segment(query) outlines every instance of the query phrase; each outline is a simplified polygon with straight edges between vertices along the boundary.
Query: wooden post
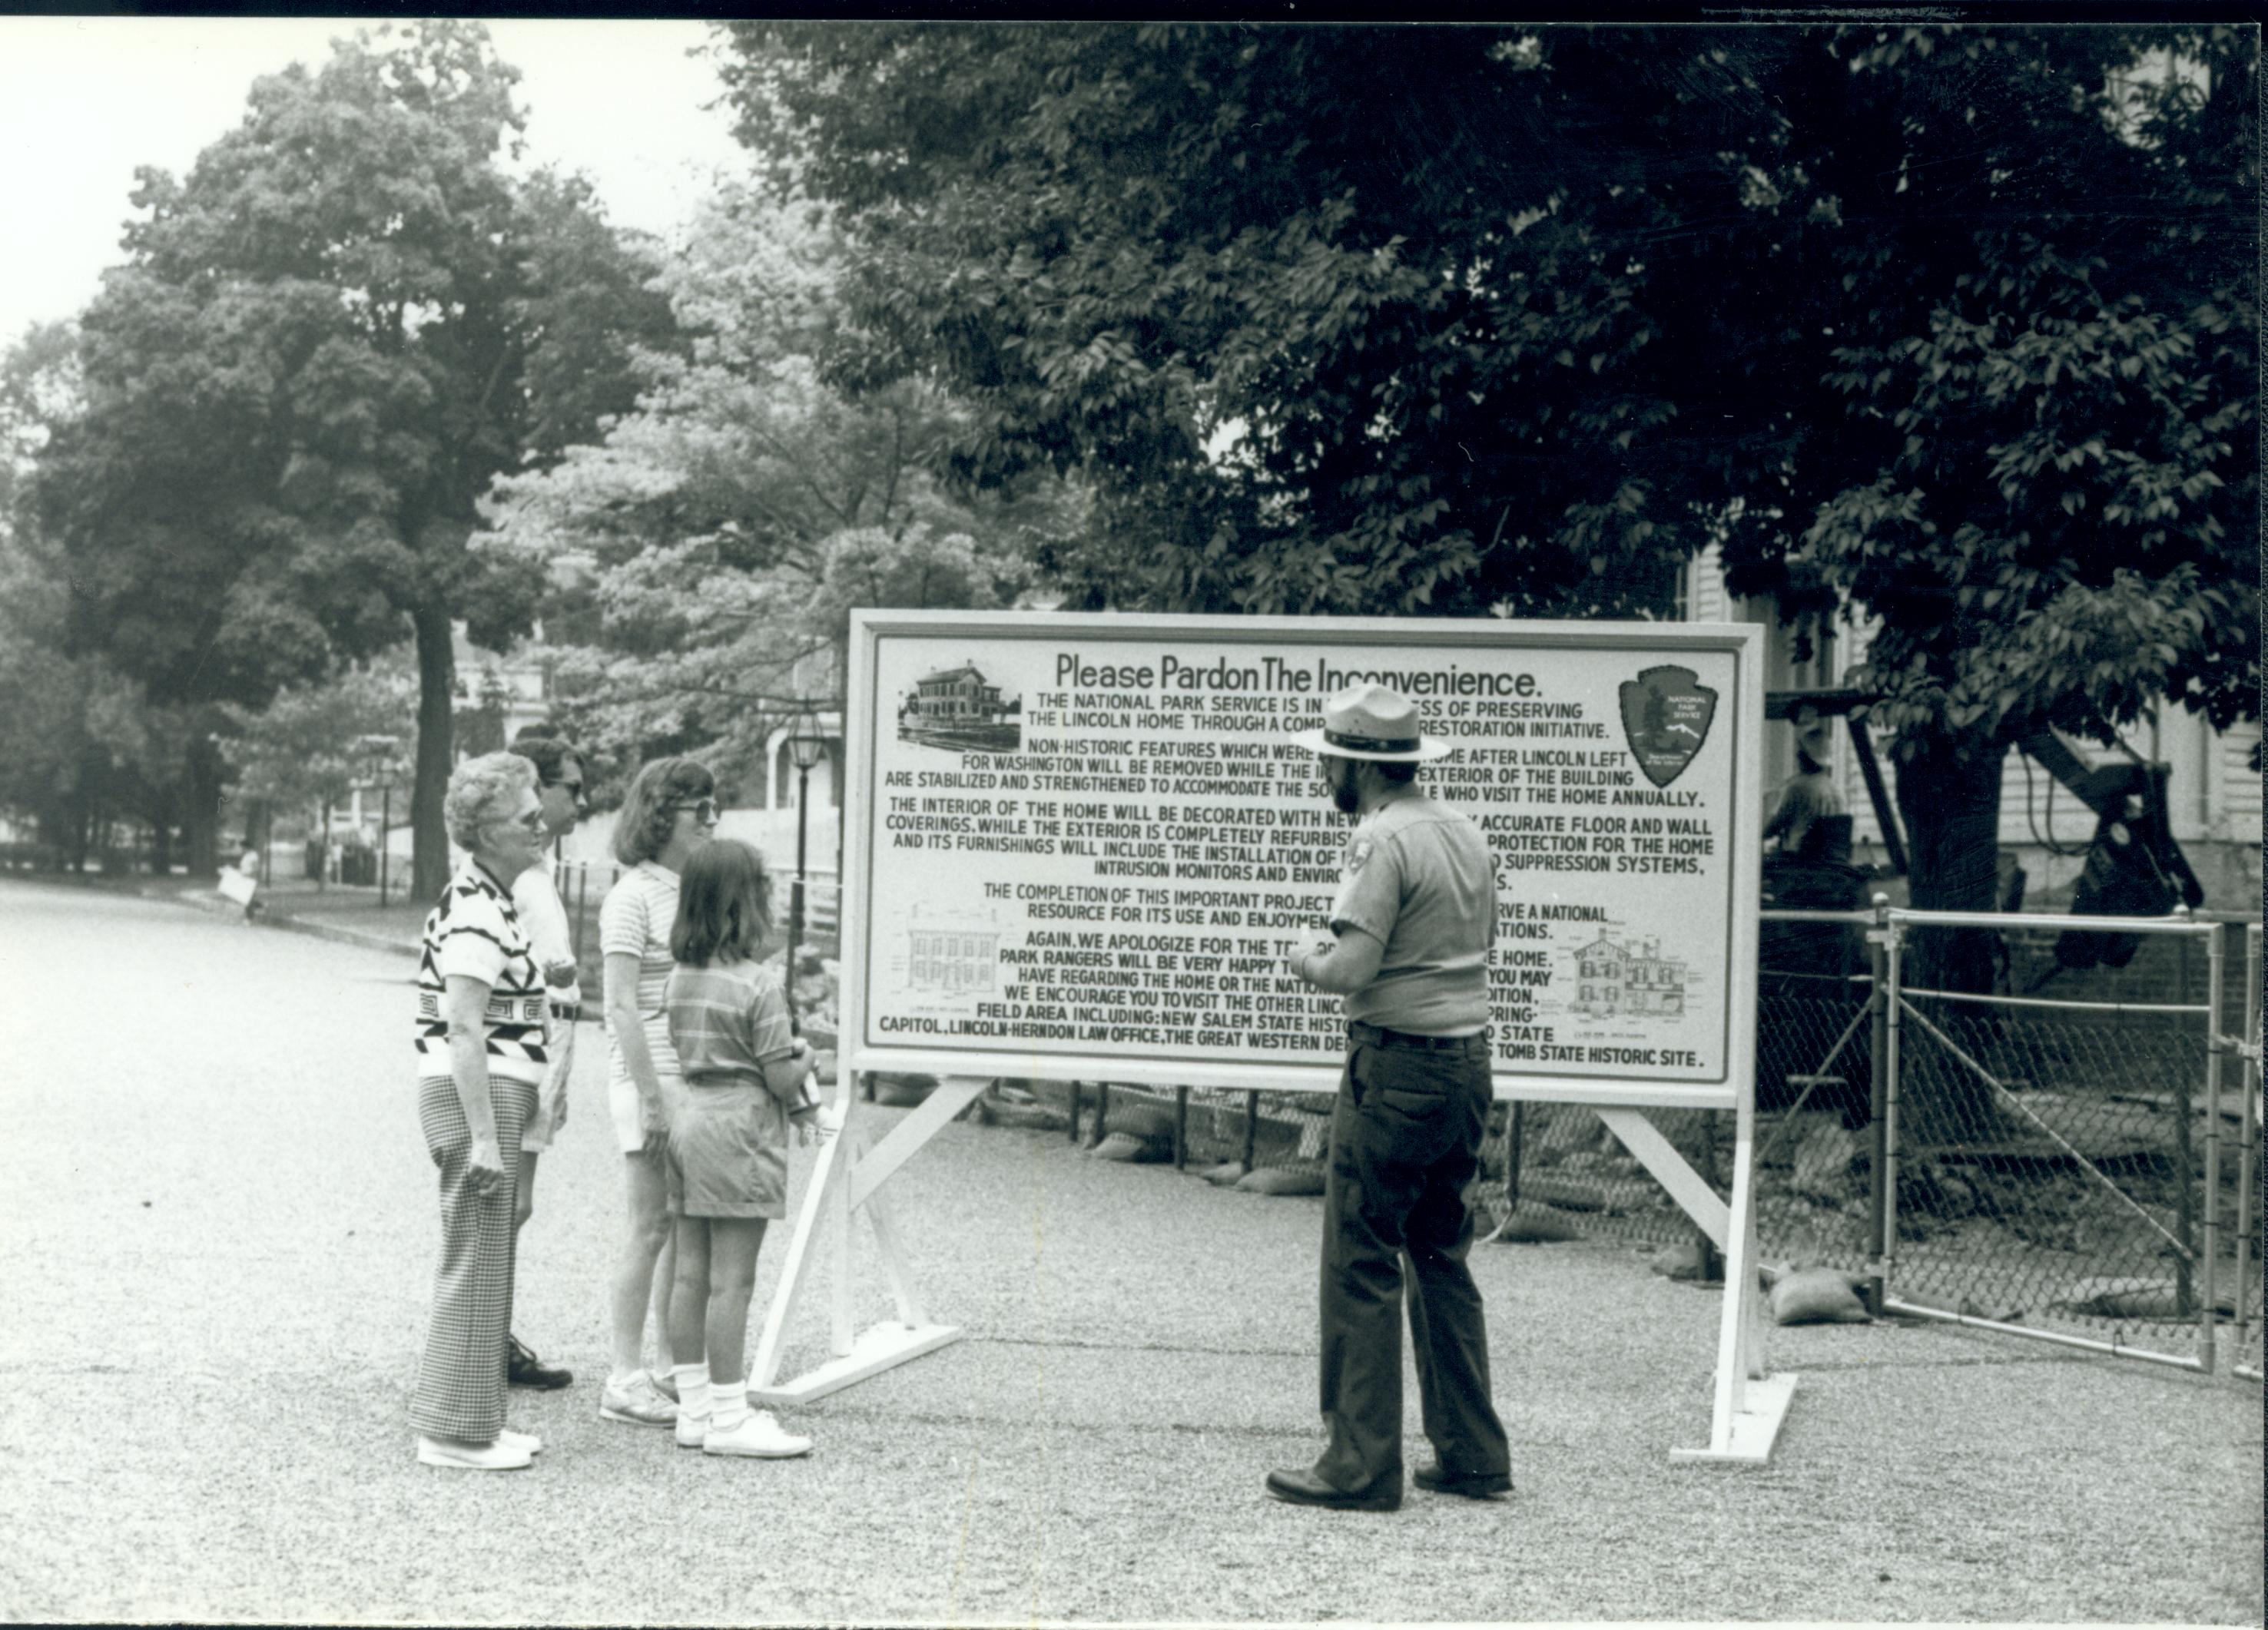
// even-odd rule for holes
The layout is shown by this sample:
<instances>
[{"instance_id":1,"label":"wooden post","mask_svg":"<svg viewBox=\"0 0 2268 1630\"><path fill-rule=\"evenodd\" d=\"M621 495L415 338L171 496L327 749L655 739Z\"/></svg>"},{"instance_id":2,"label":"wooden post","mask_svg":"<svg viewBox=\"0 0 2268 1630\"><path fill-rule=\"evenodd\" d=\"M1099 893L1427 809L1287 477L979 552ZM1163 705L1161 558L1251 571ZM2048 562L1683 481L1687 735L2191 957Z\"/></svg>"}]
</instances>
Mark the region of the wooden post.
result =
<instances>
[{"instance_id":1,"label":"wooden post","mask_svg":"<svg viewBox=\"0 0 2268 1630\"><path fill-rule=\"evenodd\" d=\"M1189 1089L1187 1085L1176 1086L1175 1117L1174 1136L1174 1164L1176 1171L1184 1171L1186 1164L1187 1129Z\"/></svg>"},{"instance_id":2,"label":"wooden post","mask_svg":"<svg viewBox=\"0 0 2268 1630\"><path fill-rule=\"evenodd\" d=\"M1246 1109L1241 1157L1241 1164L1248 1172L1253 1170L1256 1154L1259 1098L1260 1095L1257 1090L1249 1090L1246 1096Z\"/></svg>"}]
</instances>

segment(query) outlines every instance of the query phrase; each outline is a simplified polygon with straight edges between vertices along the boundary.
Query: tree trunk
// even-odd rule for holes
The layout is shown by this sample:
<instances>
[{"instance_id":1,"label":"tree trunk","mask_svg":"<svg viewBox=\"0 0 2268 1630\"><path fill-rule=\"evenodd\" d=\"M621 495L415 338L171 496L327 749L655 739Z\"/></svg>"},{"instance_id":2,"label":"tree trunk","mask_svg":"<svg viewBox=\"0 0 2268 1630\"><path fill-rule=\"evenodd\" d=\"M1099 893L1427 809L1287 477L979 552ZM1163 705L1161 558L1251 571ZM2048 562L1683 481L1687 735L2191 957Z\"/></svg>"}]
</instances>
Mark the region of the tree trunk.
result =
<instances>
[{"instance_id":1,"label":"tree trunk","mask_svg":"<svg viewBox=\"0 0 2268 1630\"><path fill-rule=\"evenodd\" d=\"M444 796L453 765L453 719L454 676L452 622L446 609L428 604L413 613L420 682L415 784L411 802L414 899L422 902L435 899L447 882L449 866L448 843L444 818Z\"/></svg>"},{"instance_id":2,"label":"tree trunk","mask_svg":"<svg viewBox=\"0 0 2268 1630\"><path fill-rule=\"evenodd\" d=\"M210 878L217 876L221 810L223 765L219 745L210 732L200 724L192 726L185 754L185 777L182 838L186 870L192 877Z\"/></svg>"},{"instance_id":3,"label":"tree trunk","mask_svg":"<svg viewBox=\"0 0 2268 1630\"><path fill-rule=\"evenodd\" d=\"M1995 911L2002 753L1997 745L1933 744L1899 763L1896 797L1911 850L1910 903L1915 910L1977 913ZM1903 1118L1914 1140L1926 1145L1997 1142L2005 1127L1992 1086L1914 1024L1900 1059ZM1902 982L1907 988L1987 994L1993 989L1998 935L1981 929L1922 929L1909 936ZM1923 1000L1920 1010L1973 1057L1989 1065L1996 1051L1999 1024L1994 1009Z\"/></svg>"}]
</instances>

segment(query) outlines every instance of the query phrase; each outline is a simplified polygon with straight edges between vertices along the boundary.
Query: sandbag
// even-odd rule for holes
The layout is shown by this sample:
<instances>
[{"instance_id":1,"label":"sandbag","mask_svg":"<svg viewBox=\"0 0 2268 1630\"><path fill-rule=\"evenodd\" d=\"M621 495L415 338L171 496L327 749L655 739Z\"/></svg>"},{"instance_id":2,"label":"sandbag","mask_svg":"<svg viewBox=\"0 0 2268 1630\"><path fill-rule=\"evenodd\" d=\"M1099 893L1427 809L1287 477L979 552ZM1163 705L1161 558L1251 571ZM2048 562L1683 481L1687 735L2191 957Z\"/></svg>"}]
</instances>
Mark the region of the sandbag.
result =
<instances>
[{"instance_id":1,"label":"sandbag","mask_svg":"<svg viewBox=\"0 0 2268 1630\"><path fill-rule=\"evenodd\" d=\"M1855 1292L1852 1275L1837 1270L1817 1267L1795 1269L1780 1276L1768 1292L1769 1304L1775 1322L1783 1325L1822 1323L1872 1322L1872 1318Z\"/></svg>"},{"instance_id":2,"label":"sandbag","mask_svg":"<svg viewBox=\"0 0 2268 1630\"><path fill-rule=\"evenodd\" d=\"M1123 1132L1110 1132L1088 1152L1094 1157L1101 1160L1127 1163L1152 1163L1170 1157L1170 1149L1162 1149L1153 1142Z\"/></svg>"},{"instance_id":3,"label":"sandbag","mask_svg":"<svg viewBox=\"0 0 2268 1630\"><path fill-rule=\"evenodd\" d=\"M1218 1186L1224 1186L1237 1184L1248 1173L1248 1168L1241 1161L1232 1161L1199 1171L1196 1173L1209 1183Z\"/></svg>"},{"instance_id":4,"label":"sandbag","mask_svg":"<svg viewBox=\"0 0 2268 1630\"><path fill-rule=\"evenodd\" d=\"M1239 1191L1271 1195L1319 1195L1324 1192L1323 1174L1319 1167L1268 1167L1253 1171L1234 1185Z\"/></svg>"},{"instance_id":5,"label":"sandbag","mask_svg":"<svg viewBox=\"0 0 2268 1630\"><path fill-rule=\"evenodd\" d=\"M1570 1217L1546 1206L1522 1204L1491 1237L1496 1243L1518 1244L1556 1243L1582 1238L1581 1231Z\"/></svg>"}]
</instances>

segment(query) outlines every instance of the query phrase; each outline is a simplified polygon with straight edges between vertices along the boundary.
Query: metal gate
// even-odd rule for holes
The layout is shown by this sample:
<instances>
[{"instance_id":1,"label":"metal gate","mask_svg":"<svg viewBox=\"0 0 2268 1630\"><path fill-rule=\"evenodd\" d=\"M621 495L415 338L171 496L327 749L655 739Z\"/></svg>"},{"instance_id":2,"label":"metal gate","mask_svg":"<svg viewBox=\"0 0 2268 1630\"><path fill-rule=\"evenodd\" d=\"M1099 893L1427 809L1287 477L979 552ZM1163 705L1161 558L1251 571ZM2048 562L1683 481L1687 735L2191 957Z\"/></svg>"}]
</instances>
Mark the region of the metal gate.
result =
<instances>
[{"instance_id":1,"label":"metal gate","mask_svg":"<svg viewBox=\"0 0 2268 1630\"><path fill-rule=\"evenodd\" d=\"M2257 1071L2228 1071L2246 1044L2228 1032L2228 925L2176 918L2142 920L1883 911L1878 929L1885 980L1881 1170L1873 1185L1887 1215L1878 1272L1883 1309L2209 1372L2238 1362L2256 1319L2251 1286L2260 1202L2251 1181L2257 1122ZM1934 988L1913 976L1962 959L1952 936L1989 936L2000 978L1990 995ZM2257 925L2250 931L2251 1007L2257 1015Z\"/></svg>"}]
</instances>

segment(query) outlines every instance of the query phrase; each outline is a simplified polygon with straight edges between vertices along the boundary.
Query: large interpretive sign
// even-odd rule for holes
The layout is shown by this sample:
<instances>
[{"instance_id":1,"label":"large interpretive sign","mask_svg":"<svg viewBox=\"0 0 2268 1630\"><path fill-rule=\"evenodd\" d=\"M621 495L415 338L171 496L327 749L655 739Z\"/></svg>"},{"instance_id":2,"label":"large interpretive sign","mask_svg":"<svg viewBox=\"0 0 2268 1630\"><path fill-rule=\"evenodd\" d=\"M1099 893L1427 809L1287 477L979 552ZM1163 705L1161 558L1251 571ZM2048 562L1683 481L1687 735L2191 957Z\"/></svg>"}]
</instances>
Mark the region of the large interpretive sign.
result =
<instances>
[{"instance_id":1,"label":"large interpretive sign","mask_svg":"<svg viewBox=\"0 0 2268 1630\"><path fill-rule=\"evenodd\" d=\"M1757 630L1712 625L865 612L853 615L843 1041L852 1068L1329 1090L1344 1054L1341 1002L1297 981L1284 956L1328 914L1351 823L1324 797L1314 755L1289 738L1320 724L1322 700L1346 685L1375 679L1412 698L1425 730L1459 751L1420 770L1421 785L1478 821L1498 860L1498 921L1491 966L1492 1047L1500 1094L1596 1103L1733 1105L1751 1068L1762 788L1756 784L1763 704Z\"/></svg>"}]
</instances>

